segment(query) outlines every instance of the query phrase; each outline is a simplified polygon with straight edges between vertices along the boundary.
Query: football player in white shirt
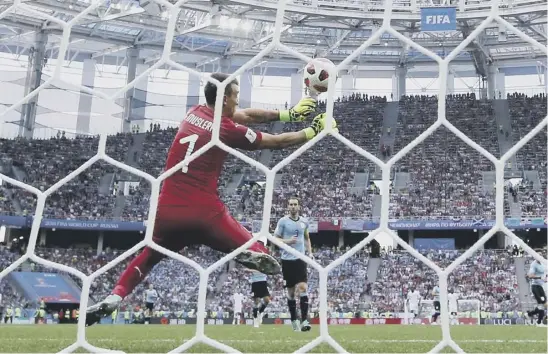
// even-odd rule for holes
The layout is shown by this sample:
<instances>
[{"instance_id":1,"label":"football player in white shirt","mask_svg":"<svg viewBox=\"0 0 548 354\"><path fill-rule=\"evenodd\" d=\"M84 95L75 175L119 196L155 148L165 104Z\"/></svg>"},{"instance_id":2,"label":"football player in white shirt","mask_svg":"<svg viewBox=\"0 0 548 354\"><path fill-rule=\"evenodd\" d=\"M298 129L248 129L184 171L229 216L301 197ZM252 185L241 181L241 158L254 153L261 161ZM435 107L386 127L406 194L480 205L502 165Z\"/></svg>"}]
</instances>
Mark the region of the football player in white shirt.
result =
<instances>
[{"instance_id":1,"label":"football player in white shirt","mask_svg":"<svg viewBox=\"0 0 548 354\"><path fill-rule=\"evenodd\" d=\"M449 291L448 298L449 311L451 318L450 316L451 319L456 318L457 318L458 312L458 301L459 295L456 293L452 289Z\"/></svg>"},{"instance_id":2,"label":"football player in white shirt","mask_svg":"<svg viewBox=\"0 0 548 354\"><path fill-rule=\"evenodd\" d=\"M430 324L435 325L437 324L437 320L440 315L441 308L440 299L440 289L438 285L435 285L433 288L431 293L434 298L434 303L433 301L434 307L434 311L435 311L432 317L431 322Z\"/></svg>"},{"instance_id":3,"label":"football player in white shirt","mask_svg":"<svg viewBox=\"0 0 548 354\"><path fill-rule=\"evenodd\" d=\"M149 282L149 287L145 290L144 294L145 306L146 309L145 314L145 322L146 322L150 323L150 320L153 315L154 304L156 303L159 298L159 295L156 289L154 289L153 284Z\"/></svg>"},{"instance_id":4,"label":"football player in white shirt","mask_svg":"<svg viewBox=\"0 0 548 354\"><path fill-rule=\"evenodd\" d=\"M412 289L414 290L410 290L407 296L407 303L409 312L413 314L415 319L418 315L419 311L419 305L421 300L421 296L419 291L416 289Z\"/></svg>"},{"instance_id":5,"label":"football player in white shirt","mask_svg":"<svg viewBox=\"0 0 548 354\"><path fill-rule=\"evenodd\" d=\"M244 297L241 293L238 292L233 295L233 313L234 311L233 325L239 325L242 315L242 304Z\"/></svg>"}]
</instances>

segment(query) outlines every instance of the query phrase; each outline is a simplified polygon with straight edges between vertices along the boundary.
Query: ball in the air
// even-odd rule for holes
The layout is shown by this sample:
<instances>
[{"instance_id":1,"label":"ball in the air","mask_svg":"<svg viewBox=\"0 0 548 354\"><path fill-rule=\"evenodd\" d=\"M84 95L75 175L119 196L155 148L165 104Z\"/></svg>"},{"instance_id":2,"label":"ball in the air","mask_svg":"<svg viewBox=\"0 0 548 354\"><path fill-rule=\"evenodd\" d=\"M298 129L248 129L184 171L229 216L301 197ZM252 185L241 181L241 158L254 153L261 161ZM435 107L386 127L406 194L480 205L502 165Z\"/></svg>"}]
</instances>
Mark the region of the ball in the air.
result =
<instances>
[{"instance_id":1,"label":"ball in the air","mask_svg":"<svg viewBox=\"0 0 548 354\"><path fill-rule=\"evenodd\" d=\"M333 79L333 81L337 79L336 75L331 79L329 71L333 72L335 68L335 64L328 59L324 58L316 58L307 64L304 70L304 81L305 85L311 94L318 95L327 91L328 89L329 80Z\"/></svg>"}]
</instances>

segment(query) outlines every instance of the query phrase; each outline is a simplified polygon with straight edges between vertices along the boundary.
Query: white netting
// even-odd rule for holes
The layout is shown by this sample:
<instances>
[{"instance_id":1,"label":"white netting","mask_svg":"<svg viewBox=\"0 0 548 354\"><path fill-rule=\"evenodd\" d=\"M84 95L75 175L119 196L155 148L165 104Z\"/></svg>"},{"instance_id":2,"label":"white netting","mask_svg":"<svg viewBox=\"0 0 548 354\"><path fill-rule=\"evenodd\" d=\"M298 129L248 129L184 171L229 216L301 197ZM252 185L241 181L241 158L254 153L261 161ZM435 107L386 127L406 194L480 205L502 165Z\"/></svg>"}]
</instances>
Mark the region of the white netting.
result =
<instances>
[{"instance_id":1,"label":"white netting","mask_svg":"<svg viewBox=\"0 0 548 354\"><path fill-rule=\"evenodd\" d=\"M477 324L481 323L480 322L480 301L476 299L471 299L467 300L457 300L457 307L455 312L457 312L457 317L473 318L477 319ZM419 318L426 318L430 319L435 312L434 300L422 300L420 303L418 315ZM449 302L448 307L450 315L453 310ZM409 308L406 303L406 313L409 314Z\"/></svg>"},{"instance_id":2,"label":"white netting","mask_svg":"<svg viewBox=\"0 0 548 354\"><path fill-rule=\"evenodd\" d=\"M362 248L380 233L386 233L411 254L419 259L436 272L440 280L442 312L441 318L442 340L431 351L438 352L447 345L459 353L463 350L451 339L447 301L447 275L470 256L496 232L501 231L508 235L538 260L546 262L503 224L503 204L504 196L503 183L505 162L536 134L548 124L548 118L544 118L535 128L498 159L470 139L446 120L445 111L448 63L494 20L546 54L547 48L518 30L499 16L499 0L492 1L490 16L444 59L417 44L390 27L393 0L385 0L382 27L331 72L329 76L334 77L338 71L347 68L348 64L386 32L439 63L440 91L438 97L438 119L434 124L385 163L331 129L331 124L327 124L328 129L298 149L274 167L270 169L222 143L219 138L222 97L226 84L253 66L267 54L275 49L284 51L306 62L312 59L280 43L286 0L279 1L274 32L269 45L221 84L201 73L178 64L170 59L176 21L181 7L186 1L180 0L174 5L165 0L153 0L170 11L163 53L157 62L112 96L81 86L78 90L109 100L119 97L154 70L165 64L198 76L217 85L219 89L215 110L214 127L211 141L200 149L157 178L115 160L105 154L106 136L101 136L97 154L77 169L43 192L35 188L3 175L1 179L37 195L37 205L26 254L0 273L0 279L16 268L27 259L78 276L83 282L80 304L80 310L87 308L91 281L107 271L142 247L148 246L196 269L200 276L196 332L193 338L172 351L184 351L197 343L202 342L223 351L237 352L233 348L207 337L204 332L205 305L208 276L216 269L248 247L260 237L267 237L271 242L303 259L319 272L320 311L320 336L297 351L305 353L325 341L340 353L346 351L329 335L327 317L327 273ZM443 270L412 248L388 228L390 168L413 148L442 125L446 127L466 143L490 160L496 166L496 224L478 242ZM347 253L324 268L308 257L298 253L272 236L268 232L275 174L282 168L328 134L332 135L356 152L376 163L382 169L382 210L379 227ZM163 180L214 146L221 148L263 171L267 179L261 231L248 242L205 269L195 262L152 242L152 232L154 227L160 184ZM88 276L70 267L42 259L34 253L46 198L98 160L103 160L149 181L152 188L147 230L144 240L122 254L102 268ZM48 20L63 27L63 34L57 58L65 58L72 27L105 1L92 1L91 5L69 22L40 13L18 0L14 0L14 4L0 15L0 19L16 9ZM71 352L80 347L93 352L105 352L109 350L92 346L85 338L86 311L80 311L76 342L62 351ZM53 77L2 113L3 115L21 106L49 85L60 79L63 60L58 59ZM326 114L332 119L335 82L330 79Z\"/></svg>"}]
</instances>

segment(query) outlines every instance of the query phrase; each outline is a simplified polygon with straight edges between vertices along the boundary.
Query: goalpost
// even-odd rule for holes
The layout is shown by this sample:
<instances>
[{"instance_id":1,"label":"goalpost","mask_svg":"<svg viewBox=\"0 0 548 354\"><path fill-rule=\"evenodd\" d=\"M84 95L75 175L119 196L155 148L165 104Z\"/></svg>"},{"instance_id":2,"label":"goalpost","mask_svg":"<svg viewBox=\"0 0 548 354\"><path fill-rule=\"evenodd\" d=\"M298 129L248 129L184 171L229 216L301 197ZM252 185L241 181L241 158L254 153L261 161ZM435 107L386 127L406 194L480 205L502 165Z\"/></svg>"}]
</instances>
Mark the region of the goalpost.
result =
<instances>
[{"instance_id":1,"label":"goalpost","mask_svg":"<svg viewBox=\"0 0 548 354\"><path fill-rule=\"evenodd\" d=\"M296 352L308 352L321 343L328 343L337 353L346 351L329 333L327 312L327 289L329 272L359 251L380 234L388 234L404 249L434 271L439 278L442 334L440 341L431 351L438 352L448 346L458 353L463 351L451 336L447 303L448 275L474 253L497 232L503 232L541 263L546 264L545 260L512 232L504 223L504 166L509 159L548 124L548 117L544 119L498 159L455 127L446 117L447 78L451 61L489 26L494 25L504 27L542 53L548 53L546 46L531 38L501 17L503 13L510 16L511 9L501 9L501 0L491 0L489 16L476 28L450 53L442 57L418 44L392 27L394 0L385 0L382 5L382 11L367 14L383 23L376 31L334 69L329 69L329 77L336 77L339 71L347 70L355 59L384 35L389 35L439 64L438 116L436 122L398 152L387 161L383 161L332 129L331 121L326 122L327 128L310 141L298 148L271 169L220 141L220 131L222 96L226 85L245 71L252 68L269 53L278 50L302 60L304 66L311 58L282 43L284 13L290 1L278 0L276 20L267 46L233 73L222 83L197 70L182 65L174 60L171 56L177 22L185 0L150 0L166 8L167 20L165 40L162 53L158 61L128 84L111 95L82 85L66 84L88 94L112 101L120 97L156 69L164 65L181 70L217 85L217 100L212 137L210 142L161 175L154 176L115 160L106 153L106 134L101 134L97 154L45 191L0 174L2 180L36 195L37 201L26 253L0 273L0 280L28 259L55 269L71 273L83 281L80 303L80 313L76 341L62 351L72 352L79 348L92 352L110 352L92 345L87 341L85 322L91 284L93 280L142 248L148 246L195 269L200 274L196 331L193 337L173 350L177 352L185 351L198 343L203 343L225 352L237 352L234 348L206 336L204 328L208 276L216 269L222 266L256 241L256 237L205 269L194 261L160 246L152 240L161 182L184 167L211 148L220 148L264 172L266 177L266 186L260 235L266 237L277 246L299 257L319 273L319 309L320 315L319 336L303 346ZM390 180L392 167L416 146L421 143L442 125L491 162L496 170L496 223L480 239L444 270L414 249L389 227ZM370 232L368 236L343 255L325 267L308 257L300 254L269 234L275 175L286 165L327 135L331 135L357 153L375 163L382 170L381 199L381 214L378 228ZM134 174L148 181L152 185L146 233L143 240L88 276L73 268L41 258L35 252L39 230L47 198L62 186L99 160ZM14 0L12 5L0 14L0 19L12 12L24 12L33 16L46 19L63 30L54 72L52 77L14 104L0 112L0 117L17 109L51 84L62 79L63 63L68 50L72 27L76 26L106 1L102 0L79 1L76 5L79 15L66 19L39 12L26 2ZM335 80L330 80L327 95L326 114L329 120L333 117ZM400 6L398 10L399 17L404 9ZM416 16L409 13L402 16Z\"/></svg>"},{"instance_id":2,"label":"goalpost","mask_svg":"<svg viewBox=\"0 0 548 354\"><path fill-rule=\"evenodd\" d=\"M457 301L457 305L456 314L452 314L452 309L450 305L447 306L449 318L449 325L460 325L462 324L477 325L481 324L481 317L480 300L476 299L463 299ZM404 323L409 324L429 324L431 320L432 316L435 312L434 307L434 300L422 300L419 306L419 312L416 317L410 311L406 302L404 306L404 316L405 320Z\"/></svg>"}]
</instances>

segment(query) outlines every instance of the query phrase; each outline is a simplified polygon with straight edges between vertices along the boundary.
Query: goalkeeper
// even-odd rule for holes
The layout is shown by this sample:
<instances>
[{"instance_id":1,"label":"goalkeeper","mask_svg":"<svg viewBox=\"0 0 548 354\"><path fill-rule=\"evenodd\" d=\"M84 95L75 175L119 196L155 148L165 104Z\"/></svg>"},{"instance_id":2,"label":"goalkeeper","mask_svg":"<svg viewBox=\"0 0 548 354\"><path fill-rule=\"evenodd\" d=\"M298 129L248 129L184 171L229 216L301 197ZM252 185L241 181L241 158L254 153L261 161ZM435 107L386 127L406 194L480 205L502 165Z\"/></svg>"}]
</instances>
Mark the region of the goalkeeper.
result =
<instances>
[{"instance_id":1,"label":"goalkeeper","mask_svg":"<svg viewBox=\"0 0 548 354\"><path fill-rule=\"evenodd\" d=\"M217 190L217 183L228 153L222 149L214 147L208 150L196 158L181 170L165 180L160 193L153 235L153 242L172 251L177 252L189 245L202 244L224 253L229 253L252 239L252 234L230 215L228 209L220 199ZM306 120L315 111L316 101L310 98L304 98L292 109L280 112L249 108L237 111L239 91L238 81L234 80L226 85L222 97L222 116L219 135L221 141L230 147L245 150L270 149L279 149L302 144L313 138L325 128L327 120L324 113L316 116L308 127L299 131L274 135L253 130L245 126L253 124L279 120L286 122L294 122ZM165 170L172 168L194 151L197 151L210 142L213 129L214 109L217 98L217 86L208 82L204 88L206 104L192 107L182 121L168 154ZM102 301L88 309L86 321L88 325L98 322L102 316L107 316L118 308L120 304L165 256L150 247L145 247L141 253L130 263L119 279L111 295ZM248 268L260 271L265 274L276 274L280 272L280 266L276 259L268 255L268 250L259 241L247 248L233 259ZM222 73L214 73L211 77L219 81L225 81L229 76ZM336 129L336 123L333 119L332 126Z\"/></svg>"}]
</instances>

